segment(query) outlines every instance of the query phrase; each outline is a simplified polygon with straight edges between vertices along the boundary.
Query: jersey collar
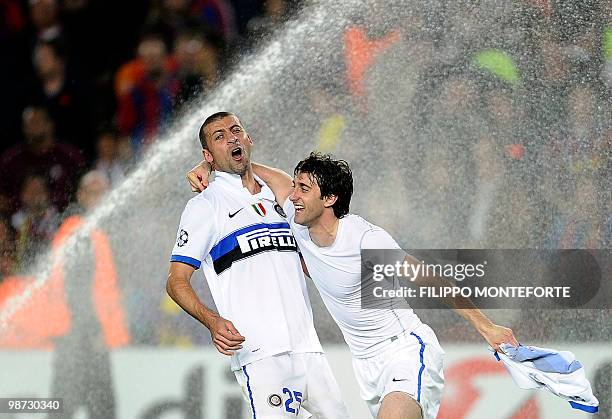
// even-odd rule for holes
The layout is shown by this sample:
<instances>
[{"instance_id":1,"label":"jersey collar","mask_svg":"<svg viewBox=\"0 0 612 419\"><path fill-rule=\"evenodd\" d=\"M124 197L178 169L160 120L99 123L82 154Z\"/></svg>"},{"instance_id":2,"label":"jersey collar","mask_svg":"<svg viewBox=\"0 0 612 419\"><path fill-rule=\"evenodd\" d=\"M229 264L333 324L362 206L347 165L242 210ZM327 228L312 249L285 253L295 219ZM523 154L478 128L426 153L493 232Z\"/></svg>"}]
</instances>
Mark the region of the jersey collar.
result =
<instances>
[{"instance_id":1,"label":"jersey collar","mask_svg":"<svg viewBox=\"0 0 612 419\"><path fill-rule=\"evenodd\" d=\"M275 201L274 195L270 188L260 179L257 175L253 174L255 179L262 187L262 191L258 194L253 195L243 186L242 181L240 175L228 173L227 172L215 171L215 180L221 182L225 186L235 190L236 189L242 191L252 197L262 199L266 199L271 201Z\"/></svg>"}]
</instances>

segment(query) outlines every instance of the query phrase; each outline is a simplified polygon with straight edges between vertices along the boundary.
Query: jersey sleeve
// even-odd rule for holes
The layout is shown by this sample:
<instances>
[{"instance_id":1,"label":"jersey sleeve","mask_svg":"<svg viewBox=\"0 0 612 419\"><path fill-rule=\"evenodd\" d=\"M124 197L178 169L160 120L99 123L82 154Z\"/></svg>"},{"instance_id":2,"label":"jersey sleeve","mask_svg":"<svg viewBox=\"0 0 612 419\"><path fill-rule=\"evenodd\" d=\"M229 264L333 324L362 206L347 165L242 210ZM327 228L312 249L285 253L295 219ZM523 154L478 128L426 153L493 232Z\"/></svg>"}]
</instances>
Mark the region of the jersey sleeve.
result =
<instances>
[{"instance_id":1,"label":"jersey sleeve","mask_svg":"<svg viewBox=\"0 0 612 419\"><path fill-rule=\"evenodd\" d=\"M361 249L401 249L397 242L391 237L391 235L381 228L376 227L365 232L362 238L361 245Z\"/></svg>"},{"instance_id":2,"label":"jersey sleeve","mask_svg":"<svg viewBox=\"0 0 612 419\"><path fill-rule=\"evenodd\" d=\"M374 227L364 233L361 243L362 257L363 266L370 269L375 265L393 265L397 262L403 260L406 254L392 236L383 229L378 227ZM363 252L363 250L371 250L367 252Z\"/></svg>"},{"instance_id":3,"label":"jersey sleeve","mask_svg":"<svg viewBox=\"0 0 612 419\"><path fill-rule=\"evenodd\" d=\"M192 200L187 205L182 214L175 243L170 260L172 262L181 262L192 266L196 269L200 268L201 263L211 250L217 238L217 232L214 221L214 210L211 204L205 200L200 200L196 201Z\"/></svg>"}]
</instances>

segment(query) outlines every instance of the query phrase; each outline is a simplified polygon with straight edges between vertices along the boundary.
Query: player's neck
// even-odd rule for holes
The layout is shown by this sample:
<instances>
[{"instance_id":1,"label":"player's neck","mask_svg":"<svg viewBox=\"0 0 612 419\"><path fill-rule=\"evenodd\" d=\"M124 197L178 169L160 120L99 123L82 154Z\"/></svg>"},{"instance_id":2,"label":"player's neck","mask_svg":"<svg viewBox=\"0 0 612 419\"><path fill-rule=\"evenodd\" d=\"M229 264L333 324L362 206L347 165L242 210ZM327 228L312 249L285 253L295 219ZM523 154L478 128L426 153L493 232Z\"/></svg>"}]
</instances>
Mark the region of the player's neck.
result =
<instances>
[{"instance_id":1,"label":"player's neck","mask_svg":"<svg viewBox=\"0 0 612 419\"><path fill-rule=\"evenodd\" d=\"M242 176L241 174L242 185L252 194L256 194L261 192L261 185L255 180L253 172L250 166Z\"/></svg>"},{"instance_id":2,"label":"player's neck","mask_svg":"<svg viewBox=\"0 0 612 419\"><path fill-rule=\"evenodd\" d=\"M335 241L340 220L332 213L324 212L315 223L308 227L310 237L313 243L320 247L330 247Z\"/></svg>"}]
</instances>

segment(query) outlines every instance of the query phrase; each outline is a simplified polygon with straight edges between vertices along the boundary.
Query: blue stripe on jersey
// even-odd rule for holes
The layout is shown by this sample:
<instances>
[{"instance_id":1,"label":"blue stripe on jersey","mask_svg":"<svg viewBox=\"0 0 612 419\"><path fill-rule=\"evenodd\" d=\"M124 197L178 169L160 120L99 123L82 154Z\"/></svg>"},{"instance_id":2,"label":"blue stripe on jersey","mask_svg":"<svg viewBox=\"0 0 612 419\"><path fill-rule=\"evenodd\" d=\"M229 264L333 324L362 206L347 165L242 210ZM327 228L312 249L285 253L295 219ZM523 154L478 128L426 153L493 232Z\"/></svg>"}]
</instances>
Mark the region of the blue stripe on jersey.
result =
<instances>
[{"instance_id":1,"label":"blue stripe on jersey","mask_svg":"<svg viewBox=\"0 0 612 419\"><path fill-rule=\"evenodd\" d=\"M173 262L181 262L189 265L195 268L195 269L199 269L202 263L198 260L190 257L178 255L172 255L170 261Z\"/></svg>"},{"instance_id":2,"label":"blue stripe on jersey","mask_svg":"<svg viewBox=\"0 0 612 419\"><path fill-rule=\"evenodd\" d=\"M570 404L572 408L584 411L588 413L597 413L598 411L598 406L591 406L578 403L577 403L573 401L569 401Z\"/></svg>"},{"instance_id":3,"label":"blue stripe on jersey","mask_svg":"<svg viewBox=\"0 0 612 419\"><path fill-rule=\"evenodd\" d=\"M248 226L232 232L219 241L210 251L211 256L214 262L215 261L232 250L238 245L237 236L256 230L265 228L270 229L286 228L290 229L289 223L284 222L280 222L278 223L259 223Z\"/></svg>"},{"instance_id":4,"label":"blue stripe on jersey","mask_svg":"<svg viewBox=\"0 0 612 419\"><path fill-rule=\"evenodd\" d=\"M420 345L420 364L421 364L418 375L418 384L417 397L417 401L420 402L421 392L422 378L422 374L425 368L424 359L424 355L425 345L423 341L420 336L419 336L413 332L409 333L414 336L418 341Z\"/></svg>"}]
</instances>

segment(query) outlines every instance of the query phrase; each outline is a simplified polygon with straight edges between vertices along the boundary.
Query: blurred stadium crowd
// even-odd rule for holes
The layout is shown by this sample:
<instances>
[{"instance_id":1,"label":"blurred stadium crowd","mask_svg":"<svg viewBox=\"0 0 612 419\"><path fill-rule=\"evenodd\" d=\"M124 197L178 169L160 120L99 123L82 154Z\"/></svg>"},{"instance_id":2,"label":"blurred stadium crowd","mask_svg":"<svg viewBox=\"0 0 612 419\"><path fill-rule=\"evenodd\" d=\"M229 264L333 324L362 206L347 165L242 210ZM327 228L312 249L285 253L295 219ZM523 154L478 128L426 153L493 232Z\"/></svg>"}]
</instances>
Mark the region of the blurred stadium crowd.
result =
<instances>
[{"instance_id":1,"label":"blurred stadium crowd","mask_svg":"<svg viewBox=\"0 0 612 419\"><path fill-rule=\"evenodd\" d=\"M0 182L0 220L3 248L2 276L20 269L25 256L48 244L60 222L60 216L74 197L79 176L92 169L104 171L113 185L122 180L146 148L184 103L194 96L207 93L220 82L237 56L237 51L244 53L289 12L284 1L169 0L124 2L83 0L69 1L56 0L4 1L0 3L0 53L3 63L0 75L0 85L5 97L1 106L0 126L3 133Z\"/></svg>"},{"instance_id":2,"label":"blurred stadium crowd","mask_svg":"<svg viewBox=\"0 0 612 419\"><path fill-rule=\"evenodd\" d=\"M392 125L403 154L422 156L415 160L423 187L409 213L433 220L425 226L412 225L407 232L415 243L432 248L440 247L559 248L609 248L612 237L612 217L610 191L610 153L612 142L612 1L535 0L456 2L433 0L405 11L395 19L376 22L376 5L368 23L355 18L338 41L338 55L343 65L337 77L314 84L308 94L313 124L312 147L349 159L341 144L351 143L351 133L384 114L398 117ZM105 187L83 193L100 193L122 181L157 136L190 99L211 92L245 54L264 44L268 35L309 1L287 0L0 0L0 91L0 127L3 137L0 159L0 281L20 275L32 255L50 247L66 214L72 214L81 177L92 170L107 177ZM181 309L162 297L158 327L150 333L133 328L132 343L193 343L203 336L176 319ZM398 101L376 95L384 83L397 83ZM398 151L381 149L380 159L397 160ZM470 199L452 191L465 190L464 179L471 178ZM444 238L426 229L446 225ZM406 56L406 65L386 65L397 62L398 53ZM403 108L402 97L417 98Z\"/></svg>"}]
</instances>

